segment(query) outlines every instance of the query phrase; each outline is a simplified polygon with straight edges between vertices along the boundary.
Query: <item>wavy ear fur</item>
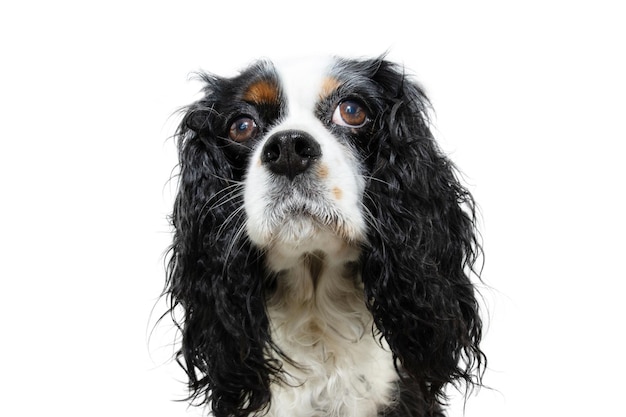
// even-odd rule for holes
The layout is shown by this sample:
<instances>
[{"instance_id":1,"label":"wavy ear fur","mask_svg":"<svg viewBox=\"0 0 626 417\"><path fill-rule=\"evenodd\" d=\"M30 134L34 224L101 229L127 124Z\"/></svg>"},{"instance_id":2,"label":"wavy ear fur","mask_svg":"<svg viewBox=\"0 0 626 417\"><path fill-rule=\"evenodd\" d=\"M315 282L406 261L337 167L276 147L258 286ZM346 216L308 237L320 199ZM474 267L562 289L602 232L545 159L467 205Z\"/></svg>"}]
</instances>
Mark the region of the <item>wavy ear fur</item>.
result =
<instances>
[{"instance_id":1,"label":"wavy ear fur","mask_svg":"<svg viewBox=\"0 0 626 417\"><path fill-rule=\"evenodd\" d=\"M434 409L437 403L444 400L443 388L446 383L462 380L469 385L480 382L486 358L479 348L482 327L473 285L469 277L481 250L475 234L475 205L470 193L458 182L454 167L438 148L428 127L428 100L418 86L407 81L400 70L385 61L379 61L373 78L385 92L386 108L378 124L379 135L371 150L371 178L367 187L365 203L372 216L372 223L363 257L363 278L368 302L377 326L389 344L402 371L418 381L423 381L421 388L426 399Z\"/></svg>"},{"instance_id":2,"label":"wavy ear fur","mask_svg":"<svg viewBox=\"0 0 626 417\"><path fill-rule=\"evenodd\" d=\"M215 416L243 416L266 406L270 398L269 387L272 374L276 373L275 365L263 355L270 341L268 322L263 303L262 284L263 278L257 255L243 236L243 224L241 180L230 164L239 156L229 151L227 142L214 127L220 125L220 114L214 99L220 84L219 79L205 76L207 84L205 98L189 107L177 132L180 166L179 187L171 220L175 230L168 266L167 292L169 296L172 316L176 322L174 310L181 306L185 317L177 322L182 334L182 346L178 353L178 359L189 377L190 398L200 403L211 403Z\"/></svg>"}]
</instances>

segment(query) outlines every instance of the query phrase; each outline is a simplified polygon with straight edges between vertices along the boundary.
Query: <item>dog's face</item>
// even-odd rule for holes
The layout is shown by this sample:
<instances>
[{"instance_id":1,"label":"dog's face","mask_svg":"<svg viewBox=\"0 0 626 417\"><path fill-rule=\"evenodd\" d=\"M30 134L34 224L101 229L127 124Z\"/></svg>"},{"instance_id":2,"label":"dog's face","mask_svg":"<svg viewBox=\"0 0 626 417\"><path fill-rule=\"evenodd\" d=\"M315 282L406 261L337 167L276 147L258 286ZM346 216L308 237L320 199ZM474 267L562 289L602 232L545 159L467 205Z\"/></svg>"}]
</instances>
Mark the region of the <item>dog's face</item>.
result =
<instances>
[{"instance_id":1,"label":"dog's face","mask_svg":"<svg viewBox=\"0 0 626 417\"><path fill-rule=\"evenodd\" d=\"M296 259L304 253L321 252L331 257L347 256L346 249L362 242L365 236L365 222L362 210L362 202L365 183L363 160L358 144L369 137L373 122L370 109L362 92L347 86L349 74L333 73L332 63L323 67L311 68L310 64L272 69L269 77L248 85L245 94L253 96L253 108L262 105L274 107L270 113L278 115L275 119L262 119L257 111L254 118L239 119L234 122L235 136L249 124L259 137L252 151L245 178L245 207L247 219L246 230L253 243L268 250L268 263L277 267L289 259ZM260 90L260 103L254 103L256 94L248 92Z\"/></svg>"},{"instance_id":2,"label":"dog's face","mask_svg":"<svg viewBox=\"0 0 626 417\"><path fill-rule=\"evenodd\" d=\"M375 137L381 104L382 89L363 71L336 60L307 61L282 65L264 63L256 65L230 81L215 104L214 110L221 115L220 137L244 184L244 201L247 235L253 243L268 252L268 264L278 268L305 253L320 252L332 257L355 258L358 253L352 249L365 242L366 226L363 202L367 173L367 153Z\"/></svg>"}]
</instances>

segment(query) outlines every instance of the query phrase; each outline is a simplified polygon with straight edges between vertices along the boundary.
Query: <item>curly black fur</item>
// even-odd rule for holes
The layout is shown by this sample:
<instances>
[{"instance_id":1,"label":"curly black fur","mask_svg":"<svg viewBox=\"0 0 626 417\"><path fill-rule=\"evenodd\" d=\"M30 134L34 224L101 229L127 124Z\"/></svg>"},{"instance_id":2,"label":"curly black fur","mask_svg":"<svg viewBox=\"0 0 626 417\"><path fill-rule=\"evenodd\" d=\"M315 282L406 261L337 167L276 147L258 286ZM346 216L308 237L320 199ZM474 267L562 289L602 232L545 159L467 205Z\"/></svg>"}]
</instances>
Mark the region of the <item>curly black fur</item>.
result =
<instances>
[{"instance_id":1,"label":"curly black fur","mask_svg":"<svg viewBox=\"0 0 626 417\"><path fill-rule=\"evenodd\" d=\"M415 392L406 397L404 409L388 410L385 415L437 416L444 400L443 389L449 383L479 384L487 360L479 347L482 329L475 292L469 276L481 251L475 232L475 204L469 192L459 183L454 166L438 148L428 127L428 101L421 89L407 80L400 68L382 59L362 61L342 61L368 80L378 115L367 138L360 143L367 180L364 204L369 214L369 230L360 265L368 306L382 335L392 349L398 370ZM226 139L229 109L226 98L235 96L237 81L257 73L253 68L238 78L228 80L205 75L205 97L187 108L177 133L180 165L179 189L171 219L175 232L169 258L167 288L172 313L181 306L185 317L175 319L182 333L182 347L178 353L179 359L189 378L190 399L210 405L215 416L247 416L267 409L271 399L270 386L274 380L281 378L281 361L268 359L268 352L278 350L272 343L265 303L268 281L261 253L250 244L243 229L242 188L250 148Z\"/></svg>"},{"instance_id":2,"label":"curly black fur","mask_svg":"<svg viewBox=\"0 0 626 417\"><path fill-rule=\"evenodd\" d=\"M171 218L175 231L168 268L168 291L173 312L179 304L184 310L184 317L180 322L183 340L178 359L189 377L190 398L205 403L211 403L216 416L244 416L265 406L270 400L269 388L273 375L279 374L279 365L266 359L265 352L271 344L263 296L263 274L259 260L259 256L241 236L239 227L226 227L241 207L241 194L229 190L238 186L244 161L235 164L241 150L227 149L230 145L213 128L220 125L220 113L215 110L215 95L218 79L207 78L207 97L189 108L178 130L180 171L179 188Z\"/></svg>"},{"instance_id":3,"label":"curly black fur","mask_svg":"<svg viewBox=\"0 0 626 417\"><path fill-rule=\"evenodd\" d=\"M426 401L431 405L443 399L443 388L446 383L462 380L470 385L480 379L486 358L479 347L482 329L474 287L469 276L481 251L475 231L475 204L473 198L457 179L454 166L438 148L428 127L428 99L417 85L407 82L394 65L383 62L378 64L371 78L387 92L374 148L370 149L374 162L365 202L377 225L371 228L362 258L362 276L370 308L377 324L403 369L415 380L420 382Z\"/></svg>"}]
</instances>

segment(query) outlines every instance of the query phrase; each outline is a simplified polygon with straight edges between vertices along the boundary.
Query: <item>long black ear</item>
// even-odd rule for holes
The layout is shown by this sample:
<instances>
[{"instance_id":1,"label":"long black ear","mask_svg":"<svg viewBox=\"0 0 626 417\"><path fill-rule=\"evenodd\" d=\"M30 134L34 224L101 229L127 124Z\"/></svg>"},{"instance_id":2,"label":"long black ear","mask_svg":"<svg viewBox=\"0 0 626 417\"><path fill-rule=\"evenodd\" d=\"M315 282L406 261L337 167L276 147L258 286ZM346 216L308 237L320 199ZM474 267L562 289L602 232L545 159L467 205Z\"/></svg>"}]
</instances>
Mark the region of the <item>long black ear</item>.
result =
<instances>
[{"instance_id":1,"label":"long black ear","mask_svg":"<svg viewBox=\"0 0 626 417\"><path fill-rule=\"evenodd\" d=\"M448 382L463 381L470 385L480 381L485 364L485 356L479 348L482 329L474 288L469 276L481 251L475 232L475 204L470 194L458 181L454 167L438 148L428 127L428 100L418 86L407 81L400 70L385 61L380 61L373 78L387 95L385 109L377 127L381 134L372 142L372 173L366 192L365 203L372 217L367 245L363 255L363 279L369 304L377 326L389 344L404 373L420 383L425 397L433 405L444 400L443 387Z\"/></svg>"},{"instance_id":2,"label":"long black ear","mask_svg":"<svg viewBox=\"0 0 626 417\"><path fill-rule=\"evenodd\" d=\"M214 97L222 81L206 75L206 97L188 108L177 132L180 168L178 191L171 219L175 232L168 265L168 278L166 292L169 297L172 315L182 333L182 346L178 353L178 361L185 370L189 379L190 399L200 404L210 404L215 416L242 416L265 407L270 399L269 388L271 376L276 370L264 356L270 339L262 292L262 274L258 257L245 238L241 182L235 175L232 160L227 153L228 143L220 134L221 119ZM178 319L175 313L182 307L185 315Z\"/></svg>"}]
</instances>

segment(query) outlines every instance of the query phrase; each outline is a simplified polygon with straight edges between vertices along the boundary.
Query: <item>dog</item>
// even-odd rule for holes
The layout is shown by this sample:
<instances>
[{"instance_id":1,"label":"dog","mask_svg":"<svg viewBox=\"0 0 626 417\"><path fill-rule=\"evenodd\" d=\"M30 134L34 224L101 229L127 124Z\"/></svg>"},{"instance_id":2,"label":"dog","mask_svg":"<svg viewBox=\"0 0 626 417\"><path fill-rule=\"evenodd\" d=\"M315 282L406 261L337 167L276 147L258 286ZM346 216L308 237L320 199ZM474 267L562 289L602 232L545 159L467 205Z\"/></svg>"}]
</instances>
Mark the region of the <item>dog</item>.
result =
<instances>
[{"instance_id":1,"label":"dog","mask_svg":"<svg viewBox=\"0 0 626 417\"><path fill-rule=\"evenodd\" d=\"M482 255L476 224L476 205L469 191L460 183L458 171L434 140L430 127L430 103L421 87L400 66L382 57L367 59L328 58L297 61L281 64L261 59L230 78L201 72L204 96L184 109L176 135L179 157L178 189L171 218L174 239L168 254L166 296L182 339L176 358L187 374L190 402L207 407L216 417L268 415L274 417L324 416L343 417L443 416L446 385L471 387L480 386L487 358L480 348L482 324L473 276L480 278L476 266Z\"/></svg>"}]
</instances>

